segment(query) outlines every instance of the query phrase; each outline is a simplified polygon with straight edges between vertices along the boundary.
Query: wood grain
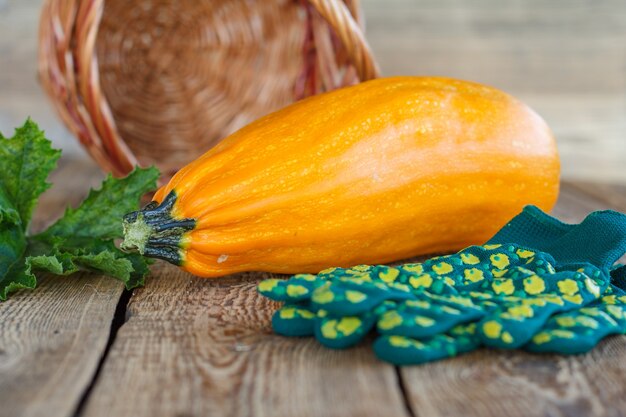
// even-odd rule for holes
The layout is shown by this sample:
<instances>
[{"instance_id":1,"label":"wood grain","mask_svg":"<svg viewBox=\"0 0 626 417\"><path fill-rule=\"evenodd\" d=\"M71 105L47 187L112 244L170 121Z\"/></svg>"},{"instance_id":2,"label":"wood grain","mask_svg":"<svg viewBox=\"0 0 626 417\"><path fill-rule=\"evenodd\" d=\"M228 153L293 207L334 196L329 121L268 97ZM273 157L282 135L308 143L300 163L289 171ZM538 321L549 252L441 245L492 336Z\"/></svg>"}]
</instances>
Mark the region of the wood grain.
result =
<instances>
[{"instance_id":1,"label":"wood grain","mask_svg":"<svg viewBox=\"0 0 626 417\"><path fill-rule=\"evenodd\" d=\"M311 339L285 338L272 334L270 318L277 305L257 295L255 287L262 274L244 274L216 280L199 279L161 262L155 267L155 275L143 289L136 291L128 308L128 320L120 330L105 365L86 406L84 416L345 416L406 415L394 367L376 360L367 344L347 351L335 351L324 348Z\"/></svg>"},{"instance_id":2,"label":"wood grain","mask_svg":"<svg viewBox=\"0 0 626 417\"><path fill-rule=\"evenodd\" d=\"M411 406L421 416L518 416L522 417L541 416L598 416L623 416L626 412L626 399L623 386L626 373L626 336L615 336L607 339L586 355L569 356L531 354L518 351L506 351L482 350L450 360L414 367L401 368L401 374ZM554 211L554 215L567 222L580 222L591 210L614 209L626 212L626 196L623 192L623 188L604 185L565 183L562 188L558 204Z\"/></svg>"},{"instance_id":3,"label":"wood grain","mask_svg":"<svg viewBox=\"0 0 626 417\"><path fill-rule=\"evenodd\" d=\"M385 74L437 74L474 80L494 85L518 94L555 94L582 95L591 94L622 95L626 90L626 74L623 70L626 58L622 45L626 42L626 4L621 0L509 0L505 1L491 0L363 0L366 22L366 34Z\"/></svg>"},{"instance_id":4,"label":"wood grain","mask_svg":"<svg viewBox=\"0 0 626 417\"><path fill-rule=\"evenodd\" d=\"M107 343L116 306L124 286L110 278L85 274L77 274L69 277L44 276L40 278L38 288L33 291L21 291L11 296L9 300L0 304L0 390L1 416L71 416L79 403L85 390L89 386Z\"/></svg>"},{"instance_id":5,"label":"wood grain","mask_svg":"<svg viewBox=\"0 0 626 417\"><path fill-rule=\"evenodd\" d=\"M12 295L8 301L0 303L0 405L0 415L8 417L19 416L72 416L85 391L91 382L107 343L115 310L123 288L122 283L113 279L91 274L76 274L69 277L59 277L45 274L39 277L39 286L34 290L23 290ZM33 226L36 231L61 214L66 204L74 204L81 200L87 190L87 184L98 181L100 175L94 165L89 163L63 160L60 169L51 177L56 184L53 192L48 192L42 197Z\"/></svg>"},{"instance_id":6,"label":"wood grain","mask_svg":"<svg viewBox=\"0 0 626 417\"><path fill-rule=\"evenodd\" d=\"M523 417L542 416L561 417L594 416L622 416L626 407L626 401L623 394L623 376L626 369L626 336L611 338L603 342L590 353L582 356L535 355L519 351L503 352L482 350L450 360L416 367L405 367L401 371L410 401L418 416L482 416L516 416Z\"/></svg>"}]
</instances>

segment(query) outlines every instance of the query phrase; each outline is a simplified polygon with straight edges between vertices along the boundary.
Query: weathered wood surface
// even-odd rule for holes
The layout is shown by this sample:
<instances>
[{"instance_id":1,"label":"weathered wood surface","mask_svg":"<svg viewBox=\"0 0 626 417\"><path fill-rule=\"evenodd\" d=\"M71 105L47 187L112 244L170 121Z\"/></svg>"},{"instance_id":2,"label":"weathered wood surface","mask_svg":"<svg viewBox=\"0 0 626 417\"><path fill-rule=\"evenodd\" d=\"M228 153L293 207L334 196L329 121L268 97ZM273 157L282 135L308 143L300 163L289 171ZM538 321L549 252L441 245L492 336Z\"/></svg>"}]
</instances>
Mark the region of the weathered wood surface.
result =
<instances>
[{"instance_id":1,"label":"weathered wood surface","mask_svg":"<svg viewBox=\"0 0 626 417\"><path fill-rule=\"evenodd\" d=\"M504 416L616 416L626 414L626 399L623 394L626 379L626 337L610 337L588 355L569 357L483 350L450 360L416 367L395 368L374 358L368 342L348 351L327 350L311 339L284 338L271 333L270 317L277 305L257 295L254 286L265 274L249 273L218 280L200 280L162 262L156 264L146 287L135 291L128 304L125 296L116 314L123 286L113 279L84 274L63 278L45 276L36 291L21 291L0 307L0 416L7 416L245 416ZM565 183L555 213L566 221L579 221L591 210L610 208L626 211L626 187L591 183ZM96 184L102 175L85 161L65 162L53 179L58 185L45 196L33 226L39 228L62 212L64 205L76 203L86 191L86 183ZM111 347L106 344L112 331Z\"/></svg>"},{"instance_id":2,"label":"weathered wood surface","mask_svg":"<svg viewBox=\"0 0 626 417\"><path fill-rule=\"evenodd\" d=\"M286 339L272 334L269 319L275 305L255 295L254 286L260 276L252 274L216 281L198 280L160 262L146 288L136 291L128 307L121 283L112 279L83 274L64 278L44 276L37 291L22 291L0 306L0 416L203 416L207 415L262 416L356 415L361 416L626 416L626 337L612 337L586 356L569 357L533 355L516 352L481 351L448 361L400 370L375 360L368 345L341 352L327 350L309 339ZM565 177L626 183L624 134L626 127L626 3L622 0L514 0L503 2L496 0L363 0L369 40L386 74L435 74L478 80L509 91L526 101L546 119L557 135ZM30 114L58 144L75 156L84 154L56 118L36 82L36 34L40 0L0 0L0 131L7 134ZM578 221L590 210L612 207L626 211L626 187L576 182L565 185L555 214L567 221ZM46 195L32 226L39 228L62 212L64 205L78 201L89 183L95 186L101 176L87 161L66 163L54 179L58 189ZM125 308L127 320L118 331L112 321L123 321Z\"/></svg>"},{"instance_id":3,"label":"weathered wood surface","mask_svg":"<svg viewBox=\"0 0 626 417\"><path fill-rule=\"evenodd\" d=\"M565 177L626 183L623 166L626 155L624 140L626 128L626 56L626 0L472 0L362 0L367 23L366 34L385 75L445 75L487 83L520 97L543 116L554 131L559 143ZM30 115L43 126L56 143L75 155L84 153L58 120L36 80L36 39L39 8L43 0L0 0L0 131L9 132Z\"/></svg>"},{"instance_id":4,"label":"weathered wood surface","mask_svg":"<svg viewBox=\"0 0 626 417\"><path fill-rule=\"evenodd\" d=\"M324 348L311 339L285 338L272 334L270 320L276 305L257 295L255 287L262 274L239 275L219 280L202 280L159 262L158 271L145 288L135 292L127 312L128 321L121 328L100 376L85 408L84 416L331 416L406 415L394 367L376 360L368 346L346 351L332 351Z\"/></svg>"}]
</instances>

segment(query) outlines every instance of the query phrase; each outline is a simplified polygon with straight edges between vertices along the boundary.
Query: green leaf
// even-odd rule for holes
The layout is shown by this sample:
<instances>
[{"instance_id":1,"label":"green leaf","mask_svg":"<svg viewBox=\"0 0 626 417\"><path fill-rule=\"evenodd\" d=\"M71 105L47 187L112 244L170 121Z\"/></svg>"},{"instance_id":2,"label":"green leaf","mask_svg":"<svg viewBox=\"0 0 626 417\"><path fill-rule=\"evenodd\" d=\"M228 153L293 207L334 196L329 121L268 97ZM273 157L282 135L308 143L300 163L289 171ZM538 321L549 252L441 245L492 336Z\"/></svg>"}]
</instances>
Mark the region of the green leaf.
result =
<instances>
[{"instance_id":1,"label":"green leaf","mask_svg":"<svg viewBox=\"0 0 626 417\"><path fill-rule=\"evenodd\" d=\"M33 288L36 284L36 279L27 269L22 261L22 257L26 247L26 237L23 230L21 220L17 211L11 203L7 194L3 187L0 185L0 300L6 300L7 294L20 288Z\"/></svg>"},{"instance_id":2,"label":"green leaf","mask_svg":"<svg viewBox=\"0 0 626 417\"><path fill-rule=\"evenodd\" d=\"M2 185L0 183L0 226L6 226L6 227L18 225L21 230L21 219L19 214L12 203L10 198Z\"/></svg>"},{"instance_id":3,"label":"green leaf","mask_svg":"<svg viewBox=\"0 0 626 417\"><path fill-rule=\"evenodd\" d=\"M58 256L44 255L37 256L27 257L26 260L30 266L40 270L47 271L57 275L65 275L78 270L70 271L72 263L67 263Z\"/></svg>"},{"instance_id":4,"label":"green leaf","mask_svg":"<svg viewBox=\"0 0 626 417\"><path fill-rule=\"evenodd\" d=\"M99 190L91 190L88 196L77 209L68 208L63 217L39 236L46 237L52 236L69 237L86 237L100 239L110 239L122 237L122 224L121 220L124 214L138 209L140 197L147 192L156 189L156 181L159 176L159 172L155 167L145 169L137 168L125 178L117 179L109 175L104 182Z\"/></svg>"},{"instance_id":5,"label":"green leaf","mask_svg":"<svg viewBox=\"0 0 626 417\"><path fill-rule=\"evenodd\" d=\"M44 134L35 123L28 119L22 127L16 129L14 136L8 139L0 134L0 184L5 190L21 219L22 229L26 230L38 198L50 185L46 180L49 174L53 170L60 155L60 151L52 148L50 141L45 138Z\"/></svg>"},{"instance_id":6,"label":"green leaf","mask_svg":"<svg viewBox=\"0 0 626 417\"><path fill-rule=\"evenodd\" d=\"M155 187L159 173L156 168L136 169L127 177L122 179L107 177L99 190L92 190L85 201L77 209L67 209L65 215L44 232L34 236L26 236L27 226L38 198L49 186L46 180L50 171L54 168L60 152L53 149L35 123L28 119L23 127L17 129L13 138L7 139L0 135L0 300L5 300L10 292L23 288L35 288L36 278L32 271L44 271L58 275L67 275L80 271L91 271L111 276L123 281L127 289L143 285L145 276L149 273L149 261L138 254L121 252L115 245L114 239L122 236L122 218L124 214L138 209L141 196Z\"/></svg>"},{"instance_id":7,"label":"green leaf","mask_svg":"<svg viewBox=\"0 0 626 417\"><path fill-rule=\"evenodd\" d=\"M26 261L31 265L33 270L43 270L59 275L68 275L80 271L88 271L100 273L116 278L124 282L126 288L131 289L144 284L144 278L149 272L147 260L138 254L128 254L118 249L111 240L92 239L79 237L66 239L56 237L52 240L32 239L26 253Z\"/></svg>"},{"instance_id":8,"label":"green leaf","mask_svg":"<svg viewBox=\"0 0 626 417\"><path fill-rule=\"evenodd\" d=\"M32 274L29 266L20 257L19 261L13 264L8 273L0 277L0 300L6 300L9 293L22 289L31 289L35 288L37 283L35 275Z\"/></svg>"}]
</instances>

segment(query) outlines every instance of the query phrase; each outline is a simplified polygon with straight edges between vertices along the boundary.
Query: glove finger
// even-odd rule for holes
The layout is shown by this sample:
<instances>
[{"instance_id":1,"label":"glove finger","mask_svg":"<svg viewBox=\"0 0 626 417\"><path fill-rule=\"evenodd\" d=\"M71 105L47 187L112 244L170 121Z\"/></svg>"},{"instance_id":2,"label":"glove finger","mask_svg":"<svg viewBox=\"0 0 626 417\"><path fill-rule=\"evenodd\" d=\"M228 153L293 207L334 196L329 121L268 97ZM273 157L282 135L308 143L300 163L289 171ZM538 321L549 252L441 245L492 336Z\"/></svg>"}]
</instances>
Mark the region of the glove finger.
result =
<instances>
[{"instance_id":1,"label":"glove finger","mask_svg":"<svg viewBox=\"0 0 626 417\"><path fill-rule=\"evenodd\" d=\"M418 300L410 300L399 303L397 308L386 312L378 319L377 326L379 333L389 335L397 335L415 338L431 337L437 334L445 332L459 324L478 320L486 314L468 298L459 296L426 296Z\"/></svg>"},{"instance_id":2,"label":"glove finger","mask_svg":"<svg viewBox=\"0 0 626 417\"><path fill-rule=\"evenodd\" d=\"M626 333L626 294L613 286L602 299L587 307L552 316L545 325L530 341L524 348L530 351L539 352L551 352L567 354L574 354L587 352L596 345L602 339L611 334Z\"/></svg>"},{"instance_id":3,"label":"glove finger","mask_svg":"<svg viewBox=\"0 0 626 417\"><path fill-rule=\"evenodd\" d=\"M424 363L451 357L476 349L480 346L480 342L475 336L475 323L465 325L459 325L454 328L447 334L440 334L430 338L422 339L416 339L404 336L392 335L385 335L380 337L374 342L373 347L374 351L378 358L396 365L412 365Z\"/></svg>"},{"instance_id":4,"label":"glove finger","mask_svg":"<svg viewBox=\"0 0 626 417\"><path fill-rule=\"evenodd\" d=\"M584 353L590 350L602 339L610 334L621 333L625 330L606 312L599 308L583 308L584 312L579 311L560 314L550 320L543 329L536 334L523 349L535 352L550 352L566 354L573 354ZM622 310L619 315L624 315Z\"/></svg>"},{"instance_id":5,"label":"glove finger","mask_svg":"<svg viewBox=\"0 0 626 417\"><path fill-rule=\"evenodd\" d=\"M269 279L261 281L257 287L257 291L262 295L275 301L292 302L298 302L310 300L312 294L315 289L323 285L327 281L311 274L298 274L286 280L280 279Z\"/></svg>"},{"instance_id":6,"label":"glove finger","mask_svg":"<svg viewBox=\"0 0 626 417\"><path fill-rule=\"evenodd\" d=\"M316 313L311 310L307 305L285 305L277 310L272 317L272 327L276 333L285 336L310 336L315 334L315 325Z\"/></svg>"},{"instance_id":7,"label":"glove finger","mask_svg":"<svg viewBox=\"0 0 626 417\"><path fill-rule=\"evenodd\" d=\"M363 314L375 308L387 300L396 300L413 299L416 297L407 285L392 283L385 283L377 281L366 281L359 279L352 279L340 278L327 281L326 284L316 289L311 298L313 308L327 310L332 316L350 316Z\"/></svg>"},{"instance_id":8,"label":"glove finger","mask_svg":"<svg viewBox=\"0 0 626 417\"><path fill-rule=\"evenodd\" d=\"M317 315L314 331L316 339L325 346L336 349L341 349L353 346L360 342L371 330L374 326L380 315L391 309L396 308L396 303L392 301L386 301L375 308L361 315L351 316L336 316L330 315L326 310L320 310Z\"/></svg>"},{"instance_id":9,"label":"glove finger","mask_svg":"<svg viewBox=\"0 0 626 417\"><path fill-rule=\"evenodd\" d=\"M477 335L486 346L508 349L516 348L527 342L543 325L550 316L561 308L562 302L561 298L544 296L528 299L517 297L507 297L507 302L499 304L497 309L479 322L478 326Z\"/></svg>"}]
</instances>

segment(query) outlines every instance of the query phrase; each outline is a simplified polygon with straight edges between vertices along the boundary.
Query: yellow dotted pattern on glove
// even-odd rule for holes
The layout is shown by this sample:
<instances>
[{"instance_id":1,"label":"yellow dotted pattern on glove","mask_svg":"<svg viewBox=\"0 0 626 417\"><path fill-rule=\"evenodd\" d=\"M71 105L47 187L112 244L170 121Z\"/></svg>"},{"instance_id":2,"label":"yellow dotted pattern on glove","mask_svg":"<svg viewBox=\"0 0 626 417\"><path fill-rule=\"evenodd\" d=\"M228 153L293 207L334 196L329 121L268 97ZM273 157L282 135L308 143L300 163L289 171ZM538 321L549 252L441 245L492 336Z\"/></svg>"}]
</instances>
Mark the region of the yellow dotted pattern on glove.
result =
<instances>
[{"instance_id":1,"label":"yellow dotted pattern on glove","mask_svg":"<svg viewBox=\"0 0 626 417\"><path fill-rule=\"evenodd\" d=\"M516 253L520 258L525 259L529 258L534 257L535 253L535 252L527 250L522 249L518 249L516 252Z\"/></svg>"},{"instance_id":2,"label":"yellow dotted pattern on glove","mask_svg":"<svg viewBox=\"0 0 626 417\"><path fill-rule=\"evenodd\" d=\"M501 280L497 280L492 283L492 288L496 294L500 295L501 294L510 295L514 293L515 289L514 282L510 279L505 279Z\"/></svg>"},{"instance_id":3,"label":"yellow dotted pattern on glove","mask_svg":"<svg viewBox=\"0 0 626 417\"><path fill-rule=\"evenodd\" d=\"M362 323L361 319L357 317L344 317L340 319L334 319L328 320L322 324L321 329L322 336L328 339L336 339L340 336L349 336L358 330Z\"/></svg>"},{"instance_id":4,"label":"yellow dotted pattern on glove","mask_svg":"<svg viewBox=\"0 0 626 417\"><path fill-rule=\"evenodd\" d=\"M461 253L461 260L464 264L469 265L476 265L480 263L480 259L478 257L473 254L469 253Z\"/></svg>"},{"instance_id":5,"label":"yellow dotted pattern on glove","mask_svg":"<svg viewBox=\"0 0 626 417\"><path fill-rule=\"evenodd\" d=\"M440 263L433 265L432 268L435 273L439 275L443 275L448 274L454 270L454 268L448 263L444 262L440 262Z\"/></svg>"},{"instance_id":6,"label":"yellow dotted pattern on glove","mask_svg":"<svg viewBox=\"0 0 626 417\"><path fill-rule=\"evenodd\" d=\"M261 281L258 286L258 287L261 292L269 292L275 289L278 285L281 280L275 279L266 279L268 280Z\"/></svg>"},{"instance_id":7,"label":"yellow dotted pattern on glove","mask_svg":"<svg viewBox=\"0 0 626 417\"><path fill-rule=\"evenodd\" d=\"M360 327L362 323L361 319L354 317L343 317L337 325L337 330L342 331L343 335L348 336L352 334Z\"/></svg>"},{"instance_id":8,"label":"yellow dotted pattern on glove","mask_svg":"<svg viewBox=\"0 0 626 417\"><path fill-rule=\"evenodd\" d=\"M545 291L545 281L540 277L534 274L533 276L525 278L523 282L525 292L531 295L539 294Z\"/></svg>"},{"instance_id":9,"label":"yellow dotted pattern on glove","mask_svg":"<svg viewBox=\"0 0 626 417\"><path fill-rule=\"evenodd\" d=\"M421 264L406 264L399 267L402 269L406 271L411 272L418 274L422 274L424 271L423 265Z\"/></svg>"},{"instance_id":10,"label":"yellow dotted pattern on glove","mask_svg":"<svg viewBox=\"0 0 626 417\"><path fill-rule=\"evenodd\" d=\"M286 288L286 292L289 296L294 297L304 295L309 293L309 290L305 287L301 285L293 284L289 284Z\"/></svg>"},{"instance_id":11,"label":"yellow dotted pattern on glove","mask_svg":"<svg viewBox=\"0 0 626 417\"><path fill-rule=\"evenodd\" d=\"M319 287L313 294L312 300L316 303L321 304L325 304L329 303L333 301L335 297L335 294L327 287Z\"/></svg>"},{"instance_id":12,"label":"yellow dotted pattern on glove","mask_svg":"<svg viewBox=\"0 0 626 417\"><path fill-rule=\"evenodd\" d=\"M500 337L502 330L502 326L499 322L495 321L488 321L484 323L483 322L482 327L483 333L488 337L494 339L496 339Z\"/></svg>"},{"instance_id":13,"label":"yellow dotted pattern on glove","mask_svg":"<svg viewBox=\"0 0 626 417\"><path fill-rule=\"evenodd\" d=\"M426 274L424 274L417 277L411 277L409 280L410 285L414 288L428 288L432 285L433 281L433 279L430 275Z\"/></svg>"},{"instance_id":14,"label":"yellow dotted pattern on glove","mask_svg":"<svg viewBox=\"0 0 626 417\"><path fill-rule=\"evenodd\" d=\"M572 296L579 292L579 288L577 282L571 279L565 279L558 282L557 285L559 289L559 291L563 294Z\"/></svg>"},{"instance_id":15,"label":"yellow dotted pattern on glove","mask_svg":"<svg viewBox=\"0 0 626 417\"><path fill-rule=\"evenodd\" d=\"M393 282L398 278L399 274L399 270L397 269L392 269L390 268L389 270L382 272L379 273L379 278L384 282L388 283Z\"/></svg>"},{"instance_id":16,"label":"yellow dotted pattern on glove","mask_svg":"<svg viewBox=\"0 0 626 417\"><path fill-rule=\"evenodd\" d=\"M401 325L403 320L399 313L395 311L390 311L385 313L384 313L378 322L378 327L382 330L388 330L396 327Z\"/></svg>"},{"instance_id":17,"label":"yellow dotted pattern on glove","mask_svg":"<svg viewBox=\"0 0 626 417\"><path fill-rule=\"evenodd\" d=\"M435 324L435 320L431 318L425 316L421 316L417 315L419 316L415 316L414 320L416 324L422 327L430 327L434 325Z\"/></svg>"},{"instance_id":18,"label":"yellow dotted pattern on glove","mask_svg":"<svg viewBox=\"0 0 626 417\"><path fill-rule=\"evenodd\" d=\"M294 307L284 307L279 311L280 319L293 319L297 317L297 316L306 319L313 319L316 315L310 311L305 309L301 309Z\"/></svg>"},{"instance_id":19,"label":"yellow dotted pattern on glove","mask_svg":"<svg viewBox=\"0 0 626 417\"><path fill-rule=\"evenodd\" d=\"M531 306L523 304L521 305L520 305L508 308L507 311L512 317L522 317L529 318L534 316L534 311Z\"/></svg>"},{"instance_id":20,"label":"yellow dotted pattern on glove","mask_svg":"<svg viewBox=\"0 0 626 417\"><path fill-rule=\"evenodd\" d=\"M346 299L350 302L353 303L359 303L363 301L367 298L366 294L363 293L359 291L351 290L347 290L345 294Z\"/></svg>"},{"instance_id":21,"label":"yellow dotted pattern on glove","mask_svg":"<svg viewBox=\"0 0 626 417\"><path fill-rule=\"evenodd\" d=\"M477 268L471 268L463 271L464 273L464 277L466 281L475 283L484 280L485 277L483 271Z\"/></svg>"},{"instance_id":22,"label":"yellow dotted pattern on glove","mask_svg":"<svg viewBox=\"0 0 626 417\"><path fill-rule=\"evenodd\" d=\"M426 345L416 340L401 336L390 336L388 340L391 345L395 347L406 348L425 349Z\"/></svg>"},{"instance_id":23,"label":"yellow dotted pattern on glove","mask_svg":"<svg viewBox=\"0 0 626 417\"><path fill-rule=\"evenodd\" d=\"M500 254L494 254L490 256L490 261L493 266L499 269L504 269L508 266L510 265L510 260L508 256L502 253L498 253Z\"/></svg>"}]
</instances>

